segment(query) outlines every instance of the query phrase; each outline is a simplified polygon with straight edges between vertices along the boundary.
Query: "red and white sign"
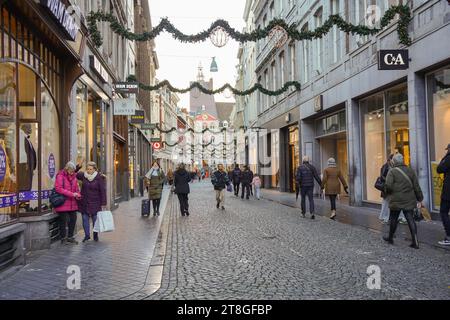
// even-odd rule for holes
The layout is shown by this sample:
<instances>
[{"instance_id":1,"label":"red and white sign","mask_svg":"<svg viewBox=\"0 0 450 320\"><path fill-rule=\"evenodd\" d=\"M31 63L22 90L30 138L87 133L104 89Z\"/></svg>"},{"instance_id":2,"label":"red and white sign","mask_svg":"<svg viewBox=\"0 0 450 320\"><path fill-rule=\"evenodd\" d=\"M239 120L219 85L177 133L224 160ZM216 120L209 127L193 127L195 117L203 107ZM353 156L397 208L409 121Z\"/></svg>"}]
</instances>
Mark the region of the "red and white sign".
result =
<instances>
[{"instance_id":1,"label":"red and white sign","mask_svg":"<svg viewBox=\"0 0 450 320\"><path fill-rule=\"evenodd\" d=\"M161 148L161 143L159 142L154 142L152 143L153 149L158 150Z\"/></svg>"}]
</instances>

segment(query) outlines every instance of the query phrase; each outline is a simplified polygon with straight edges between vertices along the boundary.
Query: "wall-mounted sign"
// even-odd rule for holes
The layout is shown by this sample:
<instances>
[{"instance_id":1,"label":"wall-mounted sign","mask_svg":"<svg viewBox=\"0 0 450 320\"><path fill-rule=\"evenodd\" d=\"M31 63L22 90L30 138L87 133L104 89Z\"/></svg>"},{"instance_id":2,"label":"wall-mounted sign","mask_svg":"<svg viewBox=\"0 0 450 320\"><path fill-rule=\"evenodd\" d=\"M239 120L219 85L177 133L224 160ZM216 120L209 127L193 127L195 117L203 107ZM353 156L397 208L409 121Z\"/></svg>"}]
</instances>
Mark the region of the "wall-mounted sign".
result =
<instances>
[{"instance_id":1,"label":"wall-mounted sign","mask_svg":"<svg viewBox=\"0 0 450 320\"><path fill-rule=\"evenodd\" d=\"M161 148L161 142L154 142L152 143L153 149L158 150Z\"/></svg>"},{"instance_id":2,"label":"wall-mounted sign","mask_svg":"<svg viewBox=\"0 0 450 320\"><path fill-rule=\"evenodd\" d=\"M135 115L135 112L137 108L136 99L134 98L122 98L120 99L113 99L114 111L114 115L131 115L129 116Z\"/></svg>"},{"instance_id":3,"label":"wall-mounted sign","mask_svg":"<svg viewBox=\"0 0 450 320\"><path fill-rule=\"evenodd\" d=\"M131 115L130 123L135 124L141 124L145 122L145 114L144 110L135 110L135 114L133 115Z\"/></svg>"},{"instance_id":4,"label":"wall-mounted sign","mask_svg":"<svg viewBox=\"0 0 450 320\"><path fill-rule=\"evenodd\" d=\"M285 116L285 120L287 123L291 121L291 114L289 113L288 112ZM259 131L258 129L257 131Z\"/></svg>"},{"instance_id":5,"label":"wall-mounted sign","mask_svg":"<svg viewBox=\"0 0 450 320\"><path fill-rule=\"evenodd\" d=\"M109 81L109 75L108 73L96 56L92 55L90 55L90 67L94 72L97 76L99 76L103 82L108 83Z\"/></svg>"},{"instance_id":6,"label":"wall-mounted sign","mask_svg":"<svg viewBox=\"0 0 450 320\"><path fill-rule=\"evenodd\" d=\"M319 112L319 111L323 110L323 95L319 95L314 98L314 110L315 112Z\"/></svg>"},{"instance_id":7,"label":"wall-mounted sign","mask_svg":"<svg viewBox=\"0 0 450 320\"><path fill-rule=\"evenodd\" d=\"M51 152L48 159L48 170L49 176L52 180L53 179L56 173L56 163L54 155Z\"/></svg>"},{"instance_id":8,"label":"wall-mounted sign","mask_svg":"<svg viewBox=\"0 0 450 320\"><path fill-rule=\"evenodd\" d=\"M152 123L142 123L140 127L142 131L143 130L151 130L156 129L156 124Z\"/></svg>"},{"instance_id":9,"label":"wall-mounted sign","mask_svg":"<svg viewBox=\"0 0 450 320\"><path fill-rule=\"evenodd\" d=\"M6 158L6 154L2 146L0 144L0 181L3 181L5 177L6 173L6 166L7 162Z\"/></svg>"},{"instance_id":10,"label":"wall-mounted sign","mask_svg":"<svg viewBox=\"0 0 450 320\"><path fill-rule=\"evenodd\" d=\"M149 140L152 142L160 142L161 140L161 138L157 137L158 138L153 137Z\"/></svg>"},{"instance_id":11,"label":"wall-mounted sign","mask_svg":"<svg viewBox=\"0 0 450 320\"><path fill-rule=\"evenodd\" d=\"M65 34L70 40L75 41L77 35L80 28L76 20L76 14L74 13L71 14L67 9L64 3L61 2L61 0L40 0L41 5L45 6L52 16L63 29Z\"/></svg>"},{"instance_id":12,"label":"wall-mounted sign","mask_svg":"<svg viewBox=\"0 0 450 320\"><path fill-rule=\"evenodd\" d=\"M403 49L399 50L380 50L378 53L378 70L403 70L408 69L409 65L409 55L407 49Z\"/></svg>"},{"instance_id":13,"label":"wall-mounted sign","mask_svg":"<svg viewBox=\"0 0 450 320\"><path fill-rule=\"evenodd\" d=\"M137 82L130 83L128 82L118 82L114 84L114 88L117 93L132 94L136 94L138 93L139 85Z\"/></svg>"}]
</instances>

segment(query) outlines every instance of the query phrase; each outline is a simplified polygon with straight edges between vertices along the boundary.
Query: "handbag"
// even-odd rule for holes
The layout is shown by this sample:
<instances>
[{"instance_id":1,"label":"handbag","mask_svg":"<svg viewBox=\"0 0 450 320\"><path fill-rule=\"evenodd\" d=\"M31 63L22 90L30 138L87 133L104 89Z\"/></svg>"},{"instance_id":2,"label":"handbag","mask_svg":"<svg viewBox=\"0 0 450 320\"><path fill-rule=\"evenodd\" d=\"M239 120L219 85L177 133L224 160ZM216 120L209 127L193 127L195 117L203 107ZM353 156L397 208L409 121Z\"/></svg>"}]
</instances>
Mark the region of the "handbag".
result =
<instances>
[{"instance_id":1,"label":"handbag","mask_svg":"<svg viewBox=\"0 0 450 320\"><path fill-rule=\"evenodd\" d=\"M62 206L65 202L66 200L66 196L57 192L56 193L56 188L53 188L50 197L49 195L49 200L52 207L55 208ZM65 186L65 182L63 178L63 190Z\"/></svg>"},{"instance_id":2,"label":"handbag","mask_svg":"<svg viewBox=\"0 0 450 320\"><path fill-rule=\"evenodd\" d=\"M99 211L97 214L97 219L94 226L93 231L96 232L107 232L114 231L115 227L113 217L111 211Z\"/></svg>"},{"instance_id":3,"label":"handbag","mask_svg":"<svg viewBox=\"0 0 450 320\"><path fill-rule=\"evenodd\" d=\"M422 206L420 209L422 215L425 221L430 221L432 220L431 215L429 211L426 207Z\"/></svg>"},{"instance_id":4,"label":"handbag","mask_svg":"<svg viewBox=\"0 0 450 320\"><path fill-rule=\"evenodd\" d=\"M228 192L232 192L232 185L230 184L228 184L226 188Z\"/></svg>"},{"instance_id":5,"label":"handbag","mask_svg":"<svg viewBox=\"0 0 450 320\"><path fill-rule=\"evenodd\" d=\"M421 208L417 208L417 206L413 211L413 219L418 222L424 220L424 218L422 214Z\"/></svg>"},{"instance_id":6,"label":"handbag","mask_svg":"<svg viewBox=\"0 0 450 320\"><path fill-rule=\"evenodd\" d=\"M378 177L376 181L374 186L375 188L376 189L380 191L384 192L385 186L385 180L382 176Z\"/></svg>"}]
</instances>

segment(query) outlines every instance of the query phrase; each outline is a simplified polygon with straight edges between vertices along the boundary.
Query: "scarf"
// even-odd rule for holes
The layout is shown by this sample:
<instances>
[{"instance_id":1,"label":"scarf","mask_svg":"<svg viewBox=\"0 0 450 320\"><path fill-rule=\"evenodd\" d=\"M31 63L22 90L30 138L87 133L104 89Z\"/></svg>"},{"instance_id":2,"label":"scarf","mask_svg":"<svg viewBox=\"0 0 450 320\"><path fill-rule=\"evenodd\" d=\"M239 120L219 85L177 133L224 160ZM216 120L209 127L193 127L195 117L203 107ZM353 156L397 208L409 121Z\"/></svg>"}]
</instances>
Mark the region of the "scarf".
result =
<instances>
[{"instance_id":1,"label":"scarf","mask_svg":"<svg viewBox=\"0 0 450 320\"><path fill-rule=\"evenodd\" d=\"M84 176L88 181L92 182L96 177L98 173L96 170L92 175L90 175L86 172L85 171Z\"/></svg>"},{"instance_id":2,"label":"scarf","mask_svg":"<svg viewBox=\"0 0 450 320\"><path fill-rule=\"evenodd\" d=\"M147 173L145 176L146 178L150 179L153 177L151 176L156 176L156 177L160 176L160 171L159 167L158 169L151 168Z\"/></svg>"}]
</instances>

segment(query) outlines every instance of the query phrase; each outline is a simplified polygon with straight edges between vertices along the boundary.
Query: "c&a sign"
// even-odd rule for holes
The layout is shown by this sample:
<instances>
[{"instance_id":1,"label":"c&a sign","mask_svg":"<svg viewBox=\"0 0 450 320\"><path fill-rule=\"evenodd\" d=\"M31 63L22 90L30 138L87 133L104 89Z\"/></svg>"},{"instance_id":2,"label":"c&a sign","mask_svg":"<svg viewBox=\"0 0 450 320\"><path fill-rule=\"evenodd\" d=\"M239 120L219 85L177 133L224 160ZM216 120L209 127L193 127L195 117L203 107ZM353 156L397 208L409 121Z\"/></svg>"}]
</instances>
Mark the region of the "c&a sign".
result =
<instances>
[{"instance_id":1,"label":"c&a sign","mask_svg":"<svg viewBox=\"0 0 450 320\"><path fill-rule=\"evenodd\" d=\"M408 69L409 65L409 57L407 48L400 50L380 50L378 53L378 70L403 70Z\"/></svg>"}]
</instances>

